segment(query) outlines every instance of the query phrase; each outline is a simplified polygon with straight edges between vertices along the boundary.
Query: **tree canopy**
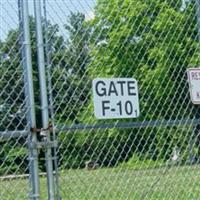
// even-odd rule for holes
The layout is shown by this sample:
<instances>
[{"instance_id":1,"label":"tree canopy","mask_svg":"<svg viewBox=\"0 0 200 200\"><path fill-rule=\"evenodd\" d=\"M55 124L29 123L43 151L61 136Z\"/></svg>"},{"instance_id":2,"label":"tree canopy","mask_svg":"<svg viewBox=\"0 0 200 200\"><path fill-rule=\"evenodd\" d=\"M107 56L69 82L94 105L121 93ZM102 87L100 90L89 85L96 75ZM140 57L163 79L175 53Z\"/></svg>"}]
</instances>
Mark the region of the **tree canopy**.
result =
<instances>
[{"instance_id":1,"label":"tree canopy","mask_svg":"<svg viewBox=\"0 0 200 200\"><path fill-rule=\"evenodd\" d=\"M194 0L189 1L185 6L181 0L176 1L166 0L97 0L94 19L86 21L83 13L71 13L64 27L68 31L68 36L61 36L59 32L59 26L48 21L43 33L47 35L49 47L47 54L50 58L47 68L50 72L50 77L52 84L51 92L53 97L54 119L56 124L64 125L84 123L83 124L107 123L107 121L95 119L93 111L93 98L91 92L91 81L95 78L113 77L134 78L138 81L141 116L136 120L141 121L185 119L199 117L199 109L190 102L186 72L187 68L198 66L200 62L196 13ZM139 158L168 159L174 148L180 148L182 152L186 152L192 131L189 127L177 127L165 128L159 127L136 129L131 128L124 130L115 128L102 131L97 130L81 131L79 135L72 132L67 135L60 133L59 139L62 143L59 147L60 165L65 163L64 167L83 167L86 160L91 159L96 161L103 166L116 166L119 162L126 161L137 154L143 155ZM22 128L26 127L25 112L25 104L23 72L21 56L20 31L16 29L10 31L5 41L0 41L0 71L3 75L0 79L0 87L1 95L0 104L1 130ZM36 48L34 31L35 27L35 19L30 16L31 42L35 95L38 125L41 124L39 96L39 89ZM119 120L110 120L114 123ZM132 119L122 121L134 121Z\"/></svg>"},{"instance_id":2,"label":"tree canopy","mask_svg":"<svg viewBox=\"0 0 200 200\"><path fill-rule=\"evenodd\" d=\"M174 3L171 1L151 1L138 1L130 0L122 1L120 0L114 1L99 0L95 12L95 19L89 23L93 28L92 41L90 46L91 50L90 54L92 58L88 69L91 79L98 77L133 77L137 79L139 83L141 110L141 119L172 119L185 117L195 115L195 111L191 113L191 109L185 108L190 104L186 74L186 68L199 65L199 47L198 40L197 23L195 15L195 6L193 1L190 2L183 12L181 9L181 0Z\"/></svg>"},{"instance_id":3,"label":"tree canopy","mask_svg":"<svg viewBox=\"0 0 200 200\"><path fill-rule=\"evenodd\" d=\"M149 0L99 0L95 10L95 18L89 24L93 29L91 37L90 50L91 61L88 67L88 74L91 80L98 77L133 77L138 80L139 88L139 94L141 113L139 121L162 120L171 120L197 117L199 111L197 107L193 106L190 100L186 72L187 68L197 66L200 64L197 24L195 13L195 1L190 1L184 9L182 7L182 1ZM107 137L106 141L110 141L111 146L117 145L129 152L141 153L151 158L169 158L176 145L184 151L190 136L187 128L179 130L175 127L169 129L159 127L153 128L119 130L107 130L103 133L99 133L99 138L103 137L102 134ZM91 103L85 107L85 112L81 114L83 123L98 123L93 114L93 105L91 96ZM115 157L115 160L120 160L122 157ZM162 146L163 142L167 145ZM107 139L112 136L111 140ZM102 123L106 122L103 119Z\"/></svg>"}]
</instances>

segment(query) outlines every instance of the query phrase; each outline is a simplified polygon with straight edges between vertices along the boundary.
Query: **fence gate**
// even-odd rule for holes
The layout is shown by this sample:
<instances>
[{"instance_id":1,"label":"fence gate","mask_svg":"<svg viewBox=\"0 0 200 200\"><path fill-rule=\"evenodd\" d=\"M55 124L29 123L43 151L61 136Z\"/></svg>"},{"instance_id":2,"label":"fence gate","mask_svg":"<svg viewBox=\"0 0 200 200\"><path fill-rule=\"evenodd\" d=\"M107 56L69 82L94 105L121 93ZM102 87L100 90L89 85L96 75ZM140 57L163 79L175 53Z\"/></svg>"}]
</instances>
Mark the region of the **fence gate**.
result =
<instances>
[{"instance_id":1,"label":"fence gate","mask_svg":"<svg viewBox=\"0 0 200 200\"><path fill-rule=\"evenodd\" d=\"M160 200L167 199L188 200L200 198L199 186L200 170L199 163L200 159L200 107L198 103L200 99L200 90L198 86L200 79L199 67L200 63L200 0L94 0L57 0L9 1L3 0L0 4L1 8L0 57L0 67L2 71L0 79L1 151L0 169L1 175L1 199L27 199L27 195L29 189L29 198L36 200L42 199L57 200L65 199L90 200L96 199L107 200L141 200L145 199ZM197 82L196 93L197 105L191 102L187 72L190 67L198 69L190 76ZM139 109L134 98L138 95L139 101ZM26 173L29 173L29 185L26 179ZM138 87L136 91L136 80Z\"/></svg>"},{"instance_id":2,"label":"fence gate","mask_svg":"<svg viewBox=\"0 0 200 200\"><path fill-rule=\"evenodd\" d=\"M38 179L37 152L30 145L36 138L30 134L30 127L35 126L35 119L33 93L32 82L31 55L29 49L28 39L29 37L28 32L23 30L29 28L25 19L28 14L22 7L27 6L21 1L6 1L4 0L0 2L0 30L1 28L0 37L0 69L1 73L0 82L0 119L1 117L0 126L0 137L1 139L0 143L1 147L0 154L1 159L0 164L0 171L1 175L0 180L1 189L0 196L1 199L27 199L29 194L31 199L34 190L35 196L39 195L37 180ZM29 188L33 188L32 192Z\"/></svg>"}]
</instances>

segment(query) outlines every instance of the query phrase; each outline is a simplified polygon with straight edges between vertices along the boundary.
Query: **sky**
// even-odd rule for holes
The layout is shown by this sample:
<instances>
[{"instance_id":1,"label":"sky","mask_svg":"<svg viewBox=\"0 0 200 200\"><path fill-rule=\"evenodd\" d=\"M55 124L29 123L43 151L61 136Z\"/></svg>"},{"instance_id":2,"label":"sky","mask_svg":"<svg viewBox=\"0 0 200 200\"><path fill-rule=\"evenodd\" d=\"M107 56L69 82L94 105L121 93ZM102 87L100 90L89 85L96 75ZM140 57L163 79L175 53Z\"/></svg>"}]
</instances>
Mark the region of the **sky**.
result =
<instances>
[{"instance_id":1,"label":"sky","mask_svg":"<svg viewBox=\"0 0 200 200\"><path fill-rule=\"evenodd\" d=\"M66 24L68 16L69 16L70 12L81 12L85 14L87 19L88 18L93 17L94 13L93 11L96 3L96 0L41 0L41 2L46 1L47 15L48 20L49 20L54 24L58 24L60 28L60 33L64 36L68 35L66 31L63 27L65 23ZM4 40L5 39L7 34L10 29L14 29L18 27L18 0L0 0L0 40ZM27 0L29 4L29 12L32 16L34 12L33 0ZM180 9L183 11L191 0L182 0L182 5Z\"/></svg>"},{"instance_id":2,"label":"sky","mask_svg":"<svg viewBox=\"0 0 200 200\"><path fill-rule=\"evenodd\" d=\"M85 14L87 19L93 16L93 11L95 6L96 0L46 0L47 17L53 24L55 23L59 25L61 34L65 35L66 33L63 27L64 24L66 24L68 16L69 16L70 12L81 12ZM0 0L0 40L4 40L9 30L18 27L18 0ZM29 4L29 12L32 16L34 12L33 0L27 0ZM43 2L43 0L40 1Z\"/></svg>"}]
</instances>

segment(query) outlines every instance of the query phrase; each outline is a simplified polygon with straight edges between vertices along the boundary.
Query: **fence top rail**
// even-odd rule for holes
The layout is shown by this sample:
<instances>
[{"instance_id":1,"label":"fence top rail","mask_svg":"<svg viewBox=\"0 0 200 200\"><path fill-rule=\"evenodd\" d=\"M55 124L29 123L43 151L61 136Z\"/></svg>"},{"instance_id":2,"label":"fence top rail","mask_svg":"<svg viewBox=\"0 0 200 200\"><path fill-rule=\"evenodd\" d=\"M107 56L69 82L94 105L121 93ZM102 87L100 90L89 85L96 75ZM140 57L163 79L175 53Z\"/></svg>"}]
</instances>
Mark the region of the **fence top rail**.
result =
<instances>
[{"instance_id":1,"label":"fence top rail","mask_svg":"<svg viewBox=\"0 0 200 200\"><path fill-rule=\"evenodd\" d=\"M0 131L0 139L6 140L7 139L22 137L24 137L28 135L30 131L26 130L18 130L14 131L13 129L13 131L9 131L5 130L6 131Z\"/></svg>"},{"instance_id":2,"label":"fence top rail","mask_svg":"<svg viewBox=\"0 0 200 200\"><path fill-rule=\"evenodd\" d=\"M151 121L133 122L121 122L106 124L90 124L86 125L82 124L73 124L68 126L64 125L58 125L55 127L55 131L57 132L62 131L77 130L96 129L102 129L121 128L136 128L155 127L163 127L182 126L194 126L200 124L200 119L184 119L180 120L159 120Z\"/></svg>"},{"instance_id":3,"label":"fence top rail","mask_svg":"<svg viewBox=\"0 0 200 200\"><path fill-rule=\"evenodd\" d=\"M115 123L99 124L85 124L87 125L81 124L73 124L68 126L66 125L59 125L55 126L54 130L55 132L66 131L75 130L102 129L121 128L136 128L155 127L163 127L182 126L194 126L200 124L200 119L184 119L180 120L158 120L152 121L132 122L119 122ZM26 136L31 132L27 130L22 130L10 131L4 130L6 131L0 131L0 139L9 139L11 138L24 137Z\"/></svg>"}]
</instances>

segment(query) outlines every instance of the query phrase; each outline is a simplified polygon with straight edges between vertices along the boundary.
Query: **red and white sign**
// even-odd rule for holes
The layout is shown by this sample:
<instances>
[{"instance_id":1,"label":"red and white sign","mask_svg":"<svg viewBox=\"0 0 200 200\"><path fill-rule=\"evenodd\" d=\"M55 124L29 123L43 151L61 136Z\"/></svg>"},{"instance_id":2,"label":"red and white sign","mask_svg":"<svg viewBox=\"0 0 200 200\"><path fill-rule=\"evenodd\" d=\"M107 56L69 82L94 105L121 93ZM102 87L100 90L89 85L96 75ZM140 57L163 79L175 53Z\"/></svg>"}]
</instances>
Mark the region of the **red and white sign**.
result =
<instances>
[{"instance_id":1,"label":"red and white sign","mask_svg":"<svg viewBox=\"0 0 200 200\"><path fill-rule=\"evenodd\" d=\"M187 70L189 83L190 91L191 101L192 99L193 104L200 104L200 68L192 68Z\"/></svg>"}]
</instances>

